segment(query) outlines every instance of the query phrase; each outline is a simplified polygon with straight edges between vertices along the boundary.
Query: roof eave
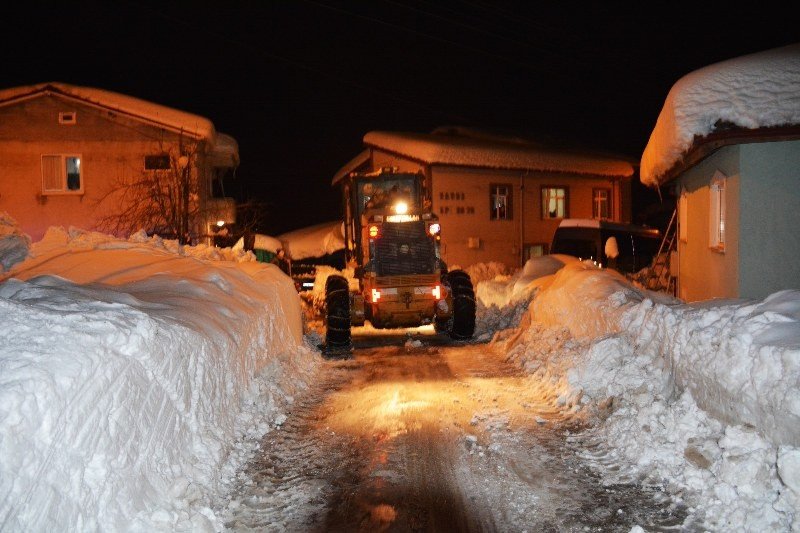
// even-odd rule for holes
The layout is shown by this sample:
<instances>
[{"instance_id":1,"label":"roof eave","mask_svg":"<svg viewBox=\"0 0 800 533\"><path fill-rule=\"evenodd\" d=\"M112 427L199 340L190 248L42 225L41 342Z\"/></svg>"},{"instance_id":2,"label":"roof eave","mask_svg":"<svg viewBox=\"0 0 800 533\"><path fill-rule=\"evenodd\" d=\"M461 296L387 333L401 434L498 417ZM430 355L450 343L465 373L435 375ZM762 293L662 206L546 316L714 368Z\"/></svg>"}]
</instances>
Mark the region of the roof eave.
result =
<instances>
[{"instance_id":1,"label":"roof eave","mask_svg":"<svg viewBox=\"0 0 800 533\"><path fill-rule=\"evenodd\" d=\"M800 139L800 125L790 125L752 129L742 128L734 128L716 132L703 136L695 136L690 147L681 159L660 175L655 177L653 181L660 186L666 185L678 178L681 174L702 161L721 148L732 145L771 142L777 142Z\"/></svg>"}]
</instances>

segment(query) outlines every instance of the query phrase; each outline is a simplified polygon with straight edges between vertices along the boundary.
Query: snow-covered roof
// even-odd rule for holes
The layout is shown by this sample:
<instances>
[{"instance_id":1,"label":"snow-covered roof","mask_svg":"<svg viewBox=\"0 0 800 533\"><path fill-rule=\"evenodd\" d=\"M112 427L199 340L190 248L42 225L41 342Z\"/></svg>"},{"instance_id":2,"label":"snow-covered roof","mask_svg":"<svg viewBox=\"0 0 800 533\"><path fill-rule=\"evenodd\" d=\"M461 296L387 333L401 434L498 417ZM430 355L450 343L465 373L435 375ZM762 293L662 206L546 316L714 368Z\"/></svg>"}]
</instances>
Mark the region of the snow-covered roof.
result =
<instances>
[{"instance_id":1,"label":"snow-covered roof","mask_svg":"<svg viewBox=\"0 0 800 533\"><path fill-rule=\"evenodd\" d=\"M655 186L670 180L669 173L702 139L722 127L727 128L734 127L752 130L775 127L800 125L800 43L716 63L692 72L678 80L670 90L642 156L640 174L642 183Z\"/></svg>"},{"instance_id":2,"label":"snow-covered roof","mask_svg":"<svg viewBox=\"0 0 800 533\"><path fill-rule=\"evenodd\" d=\"M239 150L237 141L230 135L218 132L216 136L215 142L210 155L213 166L229 166L236 167L239 163Z\"/></svg>"},{"instance_id":3,"label":"snow-covered roof","mask_svg":"<svg viewBox=\"0 0 800 533\"><path fill-rule=\"evenodd\" d=\"M333 221L291 231L277 237L283 244L289 257L294 260L321 257L344 249L344 234L342 221Z\"/></svg>"},{"instance_id":4,"label":"snow-covered roof","mask_svg":"<svg viewBox=\"0 0 800 533\"><path fill-rule=\"evenodd\" d=\"M633 175L634 169L632 164L624 159L569 150L559 150L523 141L437 133L431 134L403 132L373 131L365 135L364 142L367 146L391 152L430 165L436 164L500 169L562 172L617 177L628 177Z\"/></svg>"},{"instance_id":5,"label":"snow-covered roof","mask_svg":"<svg viewBox=\"0 0 800 533\"><path fill-rule=\"evenodd\" d=\"M9 104L24 99L35 97L41 94L51 93L78 100L88 104L98 106L131 116L176 130L182 130L188 134L207 139L215 139L215 129L213 123L207 118L122 94L102 89L72 85L60 82L43 83L0 90L0 106Z\"/></svg>"},{"instance_id":6,"label":"snow-covered roof","mask_svg":"<svg viewBox=\"0 0 800 533\"><path fill-rule=\"evenodd\" d=\"M331 184L334 185L343 178L363 165L369 162L371 155L369 150L364 150L340 168L334 176Z\"/></svg>"}]
</instances>

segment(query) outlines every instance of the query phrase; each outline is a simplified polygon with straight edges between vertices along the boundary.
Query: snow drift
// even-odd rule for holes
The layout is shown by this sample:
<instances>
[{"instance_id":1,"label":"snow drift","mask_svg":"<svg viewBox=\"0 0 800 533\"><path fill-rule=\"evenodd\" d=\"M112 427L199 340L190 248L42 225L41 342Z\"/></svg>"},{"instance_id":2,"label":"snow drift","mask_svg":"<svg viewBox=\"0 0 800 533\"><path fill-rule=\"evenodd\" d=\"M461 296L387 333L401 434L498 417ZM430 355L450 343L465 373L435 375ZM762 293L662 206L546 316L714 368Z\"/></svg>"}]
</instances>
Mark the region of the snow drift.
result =
<instances>
[{"instance_id":1,"label":"snow drift","mask_svg":"<svg viewBox=\"0 0 800 533\"><path fill-rule=\"evenodd\" d=\"M800 500L800 291L781 291L762 301L713 301L689 305L665 295L639 289L614 271L602 270L587 262L573 262L530 283L537 289L528 293L529 301L514 299L509 289L505 306L527 306L528 312L517 331L495 336L494 344L521 367L550 384L561 406L596 417L597 423L582 439L599 439L612 446L628 468L603 469L608 458L597 459L587 454L587 462L595 461L610 483L646 480L659 485L670 479L666 489L701 509L707 528L723 531L793 531L800 526L797 516Z\"/></svg>"},{"instance_id":2,"label":"snow drift","mask_svg":"<svg viewBox=\"0 0 800 533\"><path fill-rule=\"evenodd\" d=\"M310 380L318 358L304 345L301 311L293 283L274 266L253 261L252 254L204 247L191 248L139 234L126 241L99 234L51 228L45 238L32 246L30 256L0 278L0 430L0 525L8 530L212 530L221 528L208 504L222 480L221 469L236 462L247 449L243 437L256 437L282 421L282 410L292 399L292 394Z\"/></svg>"}]
</instances>

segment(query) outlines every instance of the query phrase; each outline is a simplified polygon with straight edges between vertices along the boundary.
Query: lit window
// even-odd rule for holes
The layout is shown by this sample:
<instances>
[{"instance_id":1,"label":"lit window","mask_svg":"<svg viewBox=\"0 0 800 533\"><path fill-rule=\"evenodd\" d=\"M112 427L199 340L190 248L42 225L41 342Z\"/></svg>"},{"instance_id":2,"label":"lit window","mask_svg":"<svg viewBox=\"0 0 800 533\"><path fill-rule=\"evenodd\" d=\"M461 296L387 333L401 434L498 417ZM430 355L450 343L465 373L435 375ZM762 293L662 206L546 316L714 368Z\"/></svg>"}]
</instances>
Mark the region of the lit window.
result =
<instances>
[{"instance_id":1,"label":"lit window","mask_svg":"<svg viewBox=\"0 0 800 533\"><path fill-rule=\"evenodd\" d=\"M610 189L593 189L592 217L596 219L607 219L611 218L611 193Z\"/></svg>"},{"instance_id":2,"label":"lit window","mask_svg":"<svg viewBox=\"0 0 800 533\"><path fill-rule=\"evenodd\" d=\"M679 197L678 210L678 219L679 239L683 242L687 242L688 238L688 196L686 190L682 189Z\"/></svg>"},{"instance_id":3,"label":"lit window","mask_svg":"<svg viewBox=\"0 0 800 533\"><path fill-rule=\"evenodd\" d=\"M562 187L542 187L542 219L554 219L567 217L567 189Z\"/></svg>"},{"instance_id":4,"label":"lit window","mask_svg":"<svg viewBox=\"0 0 800 533\"><path fill-rule=\"evenodd\" d=\"M523 260L526 261L532 258L536 257L540 257L546 255L548 247L547 244L541 243L534 244L525 244L523 252Z\"/></svg>"},{"instance_id":5,"label":"lit window","mask_svg":"<svg viewBox=\"0 0 800 533\"><path fill-rule=\"evenodd\" d=\"M512 185L504 184L502 185L490 185L490 220L507 220L512 219Z\"/></svg>"},{"instance_id":6,"label":"lit window","mask_svg":"<svg viewBox=\"0 0 800 533\"><path fill-rule=\"evenodd\" d=\"M43 194L73 193L78 194L83 192L83 185L81 165L81 157L78 155L42 155Z\"/></svg>"},{"instance_id":7,"label":"lit window","mask_svg":"<svg viewBox=\"0 0 800 533\"><path fill-rule=\"evenodd\" d=\"M717 172L712 179L710 187L710 223L709 246L719 251L724 251L725 245L726 217L725 200L726 178L721 172Z\"/></svg>"},{"instance_id":8,"label":"lit window","mask_svg":"<svg viewBox=\"0 0 800 533\"><path fill-rule=\"evenodd\" d=\"M160 154L158 155L149 155L144 157L144 166L145 170L170 170L170 156L167 154Z\"/></svg>"}]
</instances>

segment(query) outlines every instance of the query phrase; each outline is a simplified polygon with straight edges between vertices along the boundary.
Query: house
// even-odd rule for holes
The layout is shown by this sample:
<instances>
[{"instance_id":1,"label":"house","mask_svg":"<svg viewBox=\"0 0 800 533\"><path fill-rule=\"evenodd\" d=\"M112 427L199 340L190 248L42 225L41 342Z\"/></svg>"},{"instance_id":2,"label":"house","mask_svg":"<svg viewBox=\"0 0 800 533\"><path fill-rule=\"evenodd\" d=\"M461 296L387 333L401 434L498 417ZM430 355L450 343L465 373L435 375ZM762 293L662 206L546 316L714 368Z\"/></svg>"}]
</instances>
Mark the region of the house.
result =
<instances>
[{"instance_id":1,"label":"house","mask_svg":"<svg viewBox=\"0 0 800 533\"><path fill-rule=\"evenodd\" d=\"M43 83L35 85L0 90L0 211L7 211L34 240L39 240L51 225L105 231L121 236L139 229L169 233L168 225L154 216L144 216L155 193L145 191L141 185L158 183L174 173L188 178L190 185L178 200L184 199L189 218L183 229L194 242L207 238L219 224L235 222L235 203L219 193L219 182L239 165L238 145L232 137L216 131L212 122L203 117L109 91L60 83ZM139 217L138 221L124 220L124 216Z\"/></svg>"},{"instance_id":2,"label":"house","mask_svg":"<svg viewBox=\"0 0 800 533\"><path fill-rule=\"evenodd\" d=\"M800 288L800 45L796 44L714 64L690 73L676 82L669 92L641 160L640 179L646 185L671 187L678 200L677 257L673 256L671 269L677 278L677 295L687 301L721 298L744 298L761 299L778 290Z\"/></svg>"},{"instance_id":3,"label":"house","mask_svg":"<svg viewBox=\"0 0 800 533\"><path fill-rule=\"evenodd\" d=\"M547 254L554 232L563 218L591 218L618 221L630 221L630 183L635 170L631 162L618 157L552 148L523 139L494 135L459 127L437 128L431 133L371 131L362 138L366 149L341 168L332 179L334 185L353 171L371 171L387 167L396 167L401 171L422 172L431 183L433 211L439 216L442 226L442 255L446 264L464 267L479 263L499 262L509 266L521 266L529 257Z\"/></svg>"}]
</instances>

